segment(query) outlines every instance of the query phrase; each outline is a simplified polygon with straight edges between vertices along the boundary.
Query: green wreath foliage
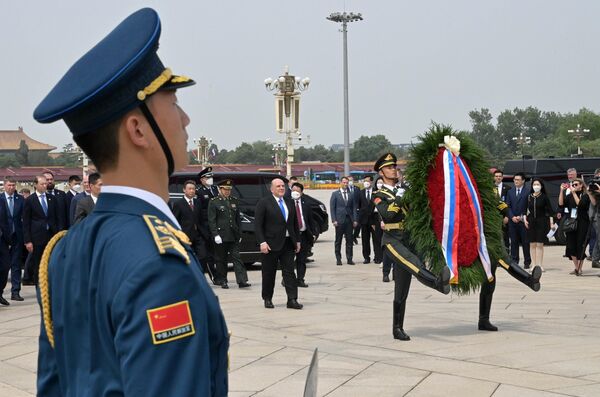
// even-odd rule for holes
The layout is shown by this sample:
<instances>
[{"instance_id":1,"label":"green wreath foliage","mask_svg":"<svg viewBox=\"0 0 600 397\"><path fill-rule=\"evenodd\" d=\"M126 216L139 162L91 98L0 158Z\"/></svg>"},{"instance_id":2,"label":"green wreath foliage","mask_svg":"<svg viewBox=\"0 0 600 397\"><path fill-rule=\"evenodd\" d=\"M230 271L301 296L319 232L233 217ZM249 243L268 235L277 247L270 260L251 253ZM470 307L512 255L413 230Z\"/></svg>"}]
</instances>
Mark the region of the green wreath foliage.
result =
<instances>
[{"instance_id":1,"label":"green wreath foliage","mask_svg":"<svg viewBox=\"0 0 600 397\"><path fill-rule=\"evenodd\" d=\"M404 174L410 186L404 196L409 206L409 210L405 220L405 229L408 233L411 246L434 274L438 274L446 264L441 245L438 241L433 230L433 224L427 191L428 188L442 189L444 186L427 186L427 180L430 169L435 166L435 159L438 153L439 144L444 142L444 136L449 135L457 136L461 144L460 156L470 169L478 188L482 202L483 212L484 231L488 250L492 263L505 256L502 237L502 217L497 209L498 201L494 191L494 185L488 162L485 157L485 152L471 139L467 133L453 130L451 126L434 123L428 131L419 137L420 142L411 148L411 160L408 164ZM459 267L459 283L451 286L454 292L460 294L468 294L472 292L476 292L483 282L488 282L481 262L478 257L470 267Z\"/></svg>"}]
</instances>

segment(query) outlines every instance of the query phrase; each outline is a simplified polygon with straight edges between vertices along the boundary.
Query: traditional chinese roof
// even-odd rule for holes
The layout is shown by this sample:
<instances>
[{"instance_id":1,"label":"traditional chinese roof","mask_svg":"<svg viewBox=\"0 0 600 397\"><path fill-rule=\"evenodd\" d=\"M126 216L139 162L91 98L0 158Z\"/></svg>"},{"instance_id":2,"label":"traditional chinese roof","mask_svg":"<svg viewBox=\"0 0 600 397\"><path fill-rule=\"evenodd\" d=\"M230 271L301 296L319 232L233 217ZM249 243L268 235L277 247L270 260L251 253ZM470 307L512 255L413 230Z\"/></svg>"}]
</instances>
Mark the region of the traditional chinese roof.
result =
<instances>
[{"instance_id":1,"label":"traditional chinese roof","mask_svg":"<svg viewBox=\"0 0 600 397\"><path fill-rule=\"evenodd\" d=\"M19 149L20 143L23 139L30 150L37 150L48 151L55 150L56 147L38 141L30 137L23 131L22 127L20 127L16 130L0 130L0 150L4 151L11 150L15 151Z\"/></svg>"}]
</instances>

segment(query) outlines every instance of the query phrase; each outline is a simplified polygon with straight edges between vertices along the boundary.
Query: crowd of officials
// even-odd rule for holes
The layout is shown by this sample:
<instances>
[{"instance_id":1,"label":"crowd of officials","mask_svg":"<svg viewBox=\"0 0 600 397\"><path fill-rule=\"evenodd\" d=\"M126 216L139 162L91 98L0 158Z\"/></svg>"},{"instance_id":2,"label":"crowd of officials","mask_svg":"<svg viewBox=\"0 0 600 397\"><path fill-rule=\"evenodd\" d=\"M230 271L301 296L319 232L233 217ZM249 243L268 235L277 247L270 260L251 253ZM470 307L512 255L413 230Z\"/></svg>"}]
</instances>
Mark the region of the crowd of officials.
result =
<instances>
[{"instance_id":1,"label":"crowd of officials","mask_svg":"<svg viewBox=\"0 0 600 397\"><path fill-rule=\"evenodd\" d=\"M17 192L16 181L10 176L4 177L4 192L0 194L0 304L7 306L11 303L3 296L10 275L11 286L10 297L11 301L23 301L21 294L21 286L34 286L38 284L39 265L44 249L52 237L60 231L66 230L86 217L93 209L101 190L102 180L97 172L83 178L73 174L68 180L68 192L55 187L54 175L50 170L34 178L32 192L26 187Z\"/></svg>"}]
</instances>

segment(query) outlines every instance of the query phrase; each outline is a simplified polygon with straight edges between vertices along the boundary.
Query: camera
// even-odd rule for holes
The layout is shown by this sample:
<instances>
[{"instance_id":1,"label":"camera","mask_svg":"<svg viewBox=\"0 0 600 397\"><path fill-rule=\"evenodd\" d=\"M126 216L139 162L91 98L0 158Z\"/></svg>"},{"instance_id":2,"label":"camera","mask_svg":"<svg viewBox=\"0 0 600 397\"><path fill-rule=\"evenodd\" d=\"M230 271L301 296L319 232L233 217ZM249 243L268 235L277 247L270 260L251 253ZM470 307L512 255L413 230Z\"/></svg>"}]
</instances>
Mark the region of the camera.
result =
<instances>
[{"instance_id":1,"label":"camera","mask_svg":"<svg viewBox=\"0 0 600 397\"><path fill-rule=\"evenodd\" d=\"M600 193L600 177L596 176L589 181L588 186L588 190L591 192Z\"/></svg>"}]
</instances>

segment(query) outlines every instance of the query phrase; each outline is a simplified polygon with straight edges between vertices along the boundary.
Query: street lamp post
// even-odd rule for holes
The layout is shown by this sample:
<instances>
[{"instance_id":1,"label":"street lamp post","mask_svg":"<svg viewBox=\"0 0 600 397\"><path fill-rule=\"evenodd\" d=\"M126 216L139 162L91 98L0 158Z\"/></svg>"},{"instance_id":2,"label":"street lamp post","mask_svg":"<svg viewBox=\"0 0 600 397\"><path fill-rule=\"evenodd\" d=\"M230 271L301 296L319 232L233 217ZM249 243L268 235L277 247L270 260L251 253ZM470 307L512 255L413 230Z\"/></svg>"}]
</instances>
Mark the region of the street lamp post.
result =
<instances>
[{"instance_id":1,"label":"street lamp post","mask_svg":"<svg viewBox=\"0 0 600 397\"><path fill-rule=\"evenodd\" d=\"M344 12L342 13L337 12L329 15L326 19L338 23L342 23L343 43L343 69L344 91L344 175L350 175L350 158L349 119L348 88L348 66L347 43L347 22L361 21L363 18L361 13Z\"/></svg>"},{"instance_id":2,"label":"street lamp post","mask_svg":"<svg viewBox=\"0 0 600 397\"><path fill-rule=\"evenodd\" d=\"M301 92L308 89L310 82L308 77L302 78L289 74L288 67L285 65L284 73L275 80L268 78L264 80L265 87L269 91L278 90L275 94L276 131L285 134L285 146L287 154L286 163L286 178L292 177L291 167L294 157L294 139L302 140L302 136L299 125L300 109L300 98Z\"/></svg>"},{"instance_id":3,"label":"street lamp post","mask_svg":"<svg viewBox=\"0 0 600 397\"><path fill-rule=\"evenodd\" d=\"M524 171L524 146L531 143L531 139L529 136L525 136L524 132L520 132L518 137L513 137L512 140L516 142L520 147L521 154L522 160L522 171Z\"/></svg>"},{"instance_id":4,"label":"street lamp post","mask_svg":"<svg viewBox=\"0 0 600 397\"><path fill-rule=\"evenodd\" d=\"M578 148L577 149L577 154L578 156L582 155L582 152L580 146L580 141L585 135L585 134L590 132L590 130L588 129L582 129L580 125L581 124L577 124L577 128L568 130L569 133L573 135L576 139Z\"/></svg>"},{"instance_id":5,"label":"street lamp post","mask_svg":"<svg viewBox=\"0 0 600 397\"><path fill-rule=\"evenodd\" d=\"M196 145L197 153L197 162L205 168L209 163L208 159L209 155L209 148L212 143L212 140L202 136L198 139L193 140Z\"/></svg>"}]
</instances>

